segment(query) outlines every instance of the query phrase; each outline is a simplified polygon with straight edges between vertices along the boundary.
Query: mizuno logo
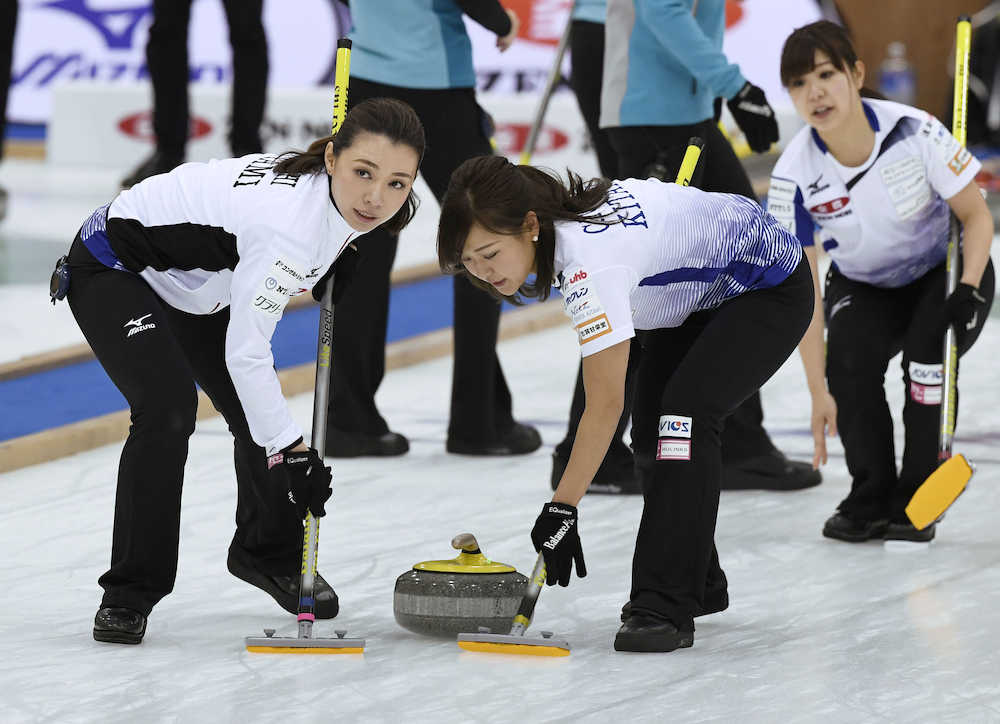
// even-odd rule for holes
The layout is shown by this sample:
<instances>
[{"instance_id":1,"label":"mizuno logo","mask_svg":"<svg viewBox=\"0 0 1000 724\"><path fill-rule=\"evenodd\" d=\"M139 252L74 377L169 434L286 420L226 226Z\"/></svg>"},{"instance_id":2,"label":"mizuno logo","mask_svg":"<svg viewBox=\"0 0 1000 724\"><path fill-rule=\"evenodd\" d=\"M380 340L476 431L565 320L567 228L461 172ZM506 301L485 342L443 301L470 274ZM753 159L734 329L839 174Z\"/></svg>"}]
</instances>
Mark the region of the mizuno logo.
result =
<instances>
[{"instance_id":1,"label":"mizuno logo","mask_svg":"<svg viewBox=\"0 0 1000 724\"><path fill-rule=\"evenodd\" d=\"M144 320L151 316L151 312L138 318L131 319L124 324L122 327L128 329L126 336L128 338L140 332L150 329L155 329L156 326L154 322L144 323Z\"/></svg>"},{"instance_id":2,"label":"mizuno logo","mask_svg":"<svg viewBox=\"0 0 1000 724\"><path fill-rule=\"evenodd\" d=\"M141 317L127 321L123 326L127 327L131 325L137 327L142 325L144 320L150 316L151 316L151 313Z\"/></svg>"}]
</instances>

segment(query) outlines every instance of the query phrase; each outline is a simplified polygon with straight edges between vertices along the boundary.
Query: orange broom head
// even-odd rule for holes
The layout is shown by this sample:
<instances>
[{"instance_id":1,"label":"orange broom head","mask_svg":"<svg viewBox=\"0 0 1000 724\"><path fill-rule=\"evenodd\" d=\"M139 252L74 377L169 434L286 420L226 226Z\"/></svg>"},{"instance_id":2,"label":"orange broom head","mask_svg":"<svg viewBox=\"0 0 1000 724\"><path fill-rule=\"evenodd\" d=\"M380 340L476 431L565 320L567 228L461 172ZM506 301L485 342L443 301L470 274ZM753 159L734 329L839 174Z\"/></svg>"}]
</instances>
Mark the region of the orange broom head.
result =
<instances>
[{"instance_id":1,"label":"orange broom head","mask_svg":"<svg viewBox=\"0 0 1000 724\"><path fill-rule=\"evenodd\" d=\"M965 489L973 474L974 470L966 458L961 454L956 454L940 465L919 487L905 508L906 515L918 530L922 530L940 518Z\"/></svg>"},{"instance_id":2,"label":"orange broom head","mask_svg":"<svg viewBox=\"0 0 1000 724\"><path fill-rule=\"evenodd\" d=\"M462 640L457 642L458 646L464 650L477 652L556 657L570 656L570 650L556 645L539 645L473 641Z\"/></svg>"}]
</instances>

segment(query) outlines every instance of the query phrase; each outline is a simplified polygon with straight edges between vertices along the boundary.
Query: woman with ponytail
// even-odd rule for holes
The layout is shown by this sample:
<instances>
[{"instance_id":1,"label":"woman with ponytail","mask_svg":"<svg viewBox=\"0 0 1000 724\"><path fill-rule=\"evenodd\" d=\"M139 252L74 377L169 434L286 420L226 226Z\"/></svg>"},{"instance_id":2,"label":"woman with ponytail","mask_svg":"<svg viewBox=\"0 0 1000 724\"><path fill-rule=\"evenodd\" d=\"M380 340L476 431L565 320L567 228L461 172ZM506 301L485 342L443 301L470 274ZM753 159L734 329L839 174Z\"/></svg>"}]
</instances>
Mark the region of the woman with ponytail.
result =
<instances>
[{"instance_id":1,"label":"woman with ponytail","mask_svg":"<svg viewBox=\"0 0 1000 724\"><path fill-rule=\"evenodd\" d=\"M618 651L667 651L693 645L694 617L726 609L729 596L713 541L721 478L720 432L724 418L772 376L797 345L809 322L813 296L811 276L797 241L755 203L742 196L707 192L654 180L584 181L570 172L568 182L529 166L514 166L502 157L479 157L463 163L453 175L443 202L438 238L438 258L443 269L463 275L498 298L519 302L522 297L547 298L555 286L579 336L586 404L566 470L531 530L532 542L545 556L549 584L568 585L574 561L578 577L586 574L578 527L577 505L599 468L622 413L630 340L637 335L643 351L636 379L632 437L645 502L635 550L632 589L614 645Z\"/></svg>"}]
</instances>

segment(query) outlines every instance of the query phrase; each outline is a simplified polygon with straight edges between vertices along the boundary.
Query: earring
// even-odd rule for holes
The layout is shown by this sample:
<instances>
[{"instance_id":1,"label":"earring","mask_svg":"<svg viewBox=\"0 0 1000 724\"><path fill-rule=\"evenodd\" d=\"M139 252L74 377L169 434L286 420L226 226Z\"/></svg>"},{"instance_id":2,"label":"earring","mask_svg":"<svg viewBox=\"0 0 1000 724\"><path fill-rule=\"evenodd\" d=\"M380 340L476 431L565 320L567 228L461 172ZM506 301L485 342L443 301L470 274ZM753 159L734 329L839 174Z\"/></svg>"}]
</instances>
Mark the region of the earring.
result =
<instances>
[{"instance_id":1,"label":"earring","mask_svg":"<svg viewBox=\"0 0 1000 724\"><path fill-rule=\"evenodd\" d=\"M538 243L538 236L536 235L532 237L532 242L536 244Z\"/></svg>"}]
</instances>

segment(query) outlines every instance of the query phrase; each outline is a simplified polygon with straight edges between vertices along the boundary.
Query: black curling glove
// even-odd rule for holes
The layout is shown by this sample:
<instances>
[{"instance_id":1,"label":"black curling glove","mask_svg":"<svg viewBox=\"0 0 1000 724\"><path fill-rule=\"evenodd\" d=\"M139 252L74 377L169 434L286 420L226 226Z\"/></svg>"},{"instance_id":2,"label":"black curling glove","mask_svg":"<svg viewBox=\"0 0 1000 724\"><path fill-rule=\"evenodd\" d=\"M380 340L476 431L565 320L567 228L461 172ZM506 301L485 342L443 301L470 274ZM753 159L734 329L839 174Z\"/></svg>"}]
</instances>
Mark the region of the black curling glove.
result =
<instances>
[{"instance_id":1,"label":"black curling glove","mask_svg":"<svg viewBox=\"0 0 1000 724\"><path fill-rule=\"evenodd\" d=\"M287 489L289 501L295 506L299 518L305 518L308 509L316 518L325 516L325 503L333 493L330 484L332 480L331 469L325 465L315 449L310 448L306 451L288 451L280 452L267 458L270 476Z\"/></svg>"},{"instance_id":2,"label":"black curling glove","mask_svg":"<svg viewBox=\"0 0 1000 724\"><path fill-rule=\"evenodd\" d=\"M577 577L586 577L586 567L578 530L577 511L576 507L563 503L549 502L544 505L531 532L531 539L536 551L541 551L545 561L547 576L547 585L555 585L568 586L574 560L576 564Z\"/></svg>"},{"instance_id":3,"label":"black curling glove","mask_svg":"<svg viewBox=\"0 0 1000 724\"><path fill-rule=\"evenodd\" d=\"M763 90L747 81L739 92L727 101L727 105L737 124L744 134L751 149L758 153L766 152L779 137L778 128L773 110L767 101Z\"/></svg>"},{"instance_id":4,"label":"black curling glove","mask_svg":"<svg viewBox=\"0 0 1000 724\"><path fill-rule=\"evenodd\" d=\"M960 283L947 299L945 305L945 312L948 323L954 326L959 347L965 335L973 331L986 313L986 300L980 293L977 287L964 283Z\"/></svg>"}]
</instances>

